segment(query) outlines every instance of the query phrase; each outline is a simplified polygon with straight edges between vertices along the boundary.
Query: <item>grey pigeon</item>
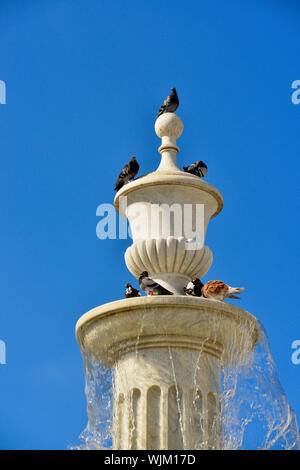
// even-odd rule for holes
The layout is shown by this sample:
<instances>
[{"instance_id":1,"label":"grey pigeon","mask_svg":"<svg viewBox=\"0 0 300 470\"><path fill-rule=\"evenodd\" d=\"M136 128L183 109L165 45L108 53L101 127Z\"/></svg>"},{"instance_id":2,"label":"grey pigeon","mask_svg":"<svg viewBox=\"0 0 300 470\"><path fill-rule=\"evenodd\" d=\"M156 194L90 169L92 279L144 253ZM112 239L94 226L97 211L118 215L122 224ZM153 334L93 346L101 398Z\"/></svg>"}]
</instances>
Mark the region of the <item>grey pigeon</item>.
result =
<instances>
[{"instance_id":1,"label":"grey pigeon","mask_svg":"<svg viewBox=\"0 0 300 470\"><path fill-rule=\"evenodd\" d=\"M127 181L131 180L135 177L138 172L139 168L139 164L137 162L135 157L132 157L129 163L126 164L122 170L115 184L115 191L117 191L122 188L122 187Z\"/></svg>"},{"instance_id":2,"label":"grey pigeon","mask_svg":"<svg viewBox=\"0 0 300 470\"><path fill-rule=\"evenodd\" d=\"M157 113L156 119L161 115L168 112L173 113L177 109L179 105L179 101L177 93L175 88L171 88L171 92L169 96L165 99L162 105L159 110L158 115Z\"/></svg>"},{"instance_id":3,"label":"grey pigeon","mask_svg":"<svg viewBox=\"0 0 300 470\"><path fill-rule=\"evenodd\" d=\"M141 296L141 295L140 291L132 287L131 284L128 283L124 286L126 287L125 296L126 298L130 298L137 297Z\"/></svg>"},{"instance_id":4,"label":"grey pigeon","mask_svg":"<svg viewBox=\"0 0 300 470\"><path fill-rule=\"evenodd\" d=\"M196 296L201 297L202 295L202 290L203 284L198 277L189 282L185 288L184 289L186 295Z\"/></svg>"},{"instance_id":5,"label":"grey pigeon","mask_svg":"<svg viewBox=\"0 0 300 470\"><path fill-rule=\"evenodd\" d=\"M148 277L148 272L145 271L140 275L139 280L139 285L141 289L149 295L172 295L174 294L163 287L155 281Z\"/></svg>"},{"instance_id":6,"label":"grey pigeon","mask_svg":"<svg viewBox=\"0 0 300 470\"><path fill-rule=\"evenodd\" d=\"M182 167L184 171L199 177L202 178L206 176L207 172L207 167L205 163L203 161L197 160L196 162L186 167Z\"/></svg>"}]
</instances>

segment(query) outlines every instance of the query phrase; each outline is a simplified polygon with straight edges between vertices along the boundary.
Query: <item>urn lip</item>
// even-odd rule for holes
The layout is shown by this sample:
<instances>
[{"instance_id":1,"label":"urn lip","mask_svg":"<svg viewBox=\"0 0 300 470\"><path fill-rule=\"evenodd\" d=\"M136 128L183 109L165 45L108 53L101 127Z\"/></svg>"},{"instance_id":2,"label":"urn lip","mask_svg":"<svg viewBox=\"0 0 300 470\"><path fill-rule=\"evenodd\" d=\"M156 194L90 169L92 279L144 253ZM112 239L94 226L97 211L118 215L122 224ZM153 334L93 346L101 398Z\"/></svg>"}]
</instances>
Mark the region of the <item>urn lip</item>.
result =
<instances>
[{"instance_id":1,"label":"urn lip","mask_svg":"<svg viewBox=\"0 0 300 470\"><path fill-rule=\"evenodd\" d=\"M221 193L212 185L198 177L183 171L155 171L144 176L142 176L131 182L123 186L117 193L114 200L114 204L117 211L119 212L119 198L127 196L131 193L137 191L142 190L147 187L154 187L160 185L175 185L193 188L206 192L212 196L217 201L217 208L210 218L212 218L219 214L223 207L223 199Z\"/></svg>"}]
</instances>

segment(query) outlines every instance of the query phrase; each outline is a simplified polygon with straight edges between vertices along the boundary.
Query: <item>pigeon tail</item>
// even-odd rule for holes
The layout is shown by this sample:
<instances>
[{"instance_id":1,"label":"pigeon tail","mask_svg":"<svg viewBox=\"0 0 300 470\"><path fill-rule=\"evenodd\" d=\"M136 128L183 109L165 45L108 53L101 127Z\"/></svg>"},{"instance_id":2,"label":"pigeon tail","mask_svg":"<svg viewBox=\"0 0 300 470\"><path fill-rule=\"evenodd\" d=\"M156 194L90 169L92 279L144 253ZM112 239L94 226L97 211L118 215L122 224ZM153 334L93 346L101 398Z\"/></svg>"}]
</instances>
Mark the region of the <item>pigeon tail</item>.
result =
<instances>
[{"instance_id":1,"label":"pigeon tail","mask_svg":"<svg viewBox=\"0 0 300 470\"><path fill-rule=\"evenodd\" d=\"M160 295L173 295L173 293L169 291L161 286L160 286L161 288L159 294Z\"/></svg>"},{"instance_id":2,"label":"pigeon tail","mask_svg":"<svg viewBox=\"0 0 300 470\"><path fill-rule=\"evenodd\" d=\"M125 184L123 180L118 179L116 183L115 182L115 186L114 190L116 191L119 191L123 186Z\"/></svg>"},{"instance_id":3,"label":"pigeon tail","mask_svg":"<svg viewBox=\"0 0 300 470\"><path fill-rule=\"evenodd\" d=\"M228 293L229 295L239 293L244 290L244 287L232 287L228 286Z\"/></svg>"},{"instance_id":4,"label":"pigeon tail","mask_svg":"<svg viewBox=\"0 0 300 470\"><path fill-rule=\"evenodd\" d=\"M165 113L166 109L166 107L164 106L162 106L157 114L155 119L156 119L160 116Z\"/></svg>"}]
</instances>

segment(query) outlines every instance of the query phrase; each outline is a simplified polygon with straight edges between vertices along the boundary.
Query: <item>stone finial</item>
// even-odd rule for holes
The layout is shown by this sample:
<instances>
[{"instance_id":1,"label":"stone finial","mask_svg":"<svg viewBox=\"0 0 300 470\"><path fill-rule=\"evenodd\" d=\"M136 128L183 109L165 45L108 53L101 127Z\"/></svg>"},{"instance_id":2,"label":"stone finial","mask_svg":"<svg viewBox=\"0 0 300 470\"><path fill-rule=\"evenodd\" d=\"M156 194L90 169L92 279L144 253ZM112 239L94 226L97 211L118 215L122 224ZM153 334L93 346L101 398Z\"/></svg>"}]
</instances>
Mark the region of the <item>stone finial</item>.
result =
<instances>
[{"instance_id":1,"label":"stone finial","mask_svg":"<svg viewBox=\"0 0 300 470\"><path fill-rule=\"evenodd\" d=\"M158 117L155 123L155 131L158 136L162 139L162 144L158 150L162 157L161 163L158 169L160 171L176 171L180 170L177 163L176 156L179 151L176 141L181 135L183 131L183 123L179 116L173 113L165 113Z\"/></svg>"},{"instance_id":2,"label":"stone finial","mask_svg":"<svg viewBox=\"0 0 300 470\"><path fill-rule=\"evenodd\" d=\"M137 278L143 271L147 271L152 278L168 290L176 294L184 294L184 288L192 278L204 276L210 268L213 258L211 250L204 244L208 221L222 209L222 197L216 189L200 178L180 170L177 161L177 154L179 150L175 140L181 136L183 129L182 119L173 113L165 113L158 117L155 123L156 134L163 140L159 149L161 156L161 161L157 170L139 178L121 189L117 194L115 200L116 209L129 220L133 243L127 250L125 254L125 262L130 272Z\"/></svg>"}]
</instances>

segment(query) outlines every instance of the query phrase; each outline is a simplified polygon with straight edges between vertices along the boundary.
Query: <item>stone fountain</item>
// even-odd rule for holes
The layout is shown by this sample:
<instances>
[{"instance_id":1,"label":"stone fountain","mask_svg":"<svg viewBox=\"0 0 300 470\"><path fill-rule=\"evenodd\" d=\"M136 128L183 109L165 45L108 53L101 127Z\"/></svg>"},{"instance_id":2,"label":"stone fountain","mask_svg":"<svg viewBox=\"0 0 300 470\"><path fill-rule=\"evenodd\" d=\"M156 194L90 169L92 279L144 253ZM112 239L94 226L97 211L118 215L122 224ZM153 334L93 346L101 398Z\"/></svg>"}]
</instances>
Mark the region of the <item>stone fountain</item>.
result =
<instances>
[{"instance_id":1,"label":"stone fountain","mask_svg":"<svg viewBox=\"0 0 300 470\"><path fill-rule=\"evenodd\" d=\"M83 355L91 355L100 363L112 369L114 378L112 439L114 449L157 449L166 450L197 449L222 449L221 400L221 374L223 369L245 361L259 340L259 331L256 318L244 310L228 303L184 295L184 287L192 278L205 276L212 264L212 252L204 243L208 222L222 210L223 202L220 192L211 185L194 175L181 171L177 163L178 146L176 142L183 130L182 120L174 113L165 113L156 120L155 131L162 140L159 150L161 161L157 170L124 186L115 196L115 208L129 220L133 241L125 254L126 265L136 279L142 271L148 271L148 275L175 294L170 296L147 296L118 300L95 308L81 317L76 325L76 336ZM186 231L182 231L184 215L188 207L195 213L199 207L203 209L201 218L185 217ZM185 233L203 234L201 243L189 239ZM173 212L169 209L175 204Z\"/></svg>"}]
</instances>

